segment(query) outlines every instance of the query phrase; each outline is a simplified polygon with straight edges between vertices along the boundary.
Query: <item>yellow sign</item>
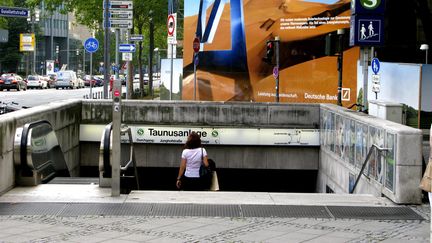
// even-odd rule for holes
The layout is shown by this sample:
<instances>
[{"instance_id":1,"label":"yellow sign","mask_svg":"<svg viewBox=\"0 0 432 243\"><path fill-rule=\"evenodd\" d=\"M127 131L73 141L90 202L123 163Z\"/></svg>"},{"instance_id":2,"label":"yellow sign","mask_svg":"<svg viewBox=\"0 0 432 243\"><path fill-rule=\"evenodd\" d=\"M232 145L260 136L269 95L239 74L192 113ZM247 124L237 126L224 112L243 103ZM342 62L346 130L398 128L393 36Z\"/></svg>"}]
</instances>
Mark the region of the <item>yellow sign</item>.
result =
<instances>
[{"instance_id":1,"label":"yellow sign","mask_svg":"<svg viewBox=\"0 0 432 243\"><path fill-rule=\"evenodd\" d=\"M20 34L20 50L21 52L28 51L34 51L35 49L35 35L32 33L27 33L25 34Z\"/></svg>"}]
</instances>

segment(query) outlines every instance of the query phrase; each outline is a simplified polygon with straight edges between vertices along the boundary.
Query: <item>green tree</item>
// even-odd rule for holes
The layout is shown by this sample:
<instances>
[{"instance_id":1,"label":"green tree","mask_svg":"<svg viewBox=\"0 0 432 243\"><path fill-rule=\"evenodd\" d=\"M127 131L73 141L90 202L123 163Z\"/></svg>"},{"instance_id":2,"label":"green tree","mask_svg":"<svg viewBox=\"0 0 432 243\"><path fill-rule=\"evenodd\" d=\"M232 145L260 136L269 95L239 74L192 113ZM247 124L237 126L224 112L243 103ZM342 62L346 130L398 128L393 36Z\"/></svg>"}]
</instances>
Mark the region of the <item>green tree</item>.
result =
<instances>
[{"instance_id":1,"label":"green tree","mask_svg":"<svg viewBox=\"0 0 432 243\"><path fill-rule=\"evenodd\" d=\"M167 37L166 28L168 1L166 0L133 0L133 19L134 27L131 31L131 33L144 35L145 40L142 42L138 43L138 54L134 59L134 66L138 68L138 72L142 72L142 66L146 64L145 60L148 60L149 55L153 55L153 50L149 50L149 42L149 35L150 11L153 12L152 17L154 25L154 44L161 49L166 49L166 35ZM98 36L102 37L103 30L102 26L103 18L103 0L26 0L30 6L38 6L43 1L48 10L53 10L63 4L64 7L63 12L73 12L78 22L96 31ZM103 51L99 51L94 55L96 60L102 60ZM114 60L113 53L114 53L113 44L111 44L110 52L111 54L111 60ZM100 45L104 47L103 38L98 38ZM144 75L140 75L142 79ZM115 43L114 40L110 43Z\"/></svg>"}]
</instances>

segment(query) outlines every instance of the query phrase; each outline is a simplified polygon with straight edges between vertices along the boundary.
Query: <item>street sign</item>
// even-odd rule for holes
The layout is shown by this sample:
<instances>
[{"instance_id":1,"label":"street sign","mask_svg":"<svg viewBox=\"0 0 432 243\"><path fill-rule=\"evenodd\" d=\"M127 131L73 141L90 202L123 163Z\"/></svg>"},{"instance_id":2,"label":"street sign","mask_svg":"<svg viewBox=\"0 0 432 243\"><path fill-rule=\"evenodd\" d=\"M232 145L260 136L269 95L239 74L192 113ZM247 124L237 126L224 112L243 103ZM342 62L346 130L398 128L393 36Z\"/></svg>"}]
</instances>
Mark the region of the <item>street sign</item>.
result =
<instances>
[{"instance_id":1,"label":"street sign","mask_svg":"<svg viewBox=\"0 0 432 243\"><path fill-rule=\"evenodd\" d=\"M113 10L110 10L109 13L110 20L117 19L132 19L133 17L133 12L131 11Z\"/></svg>"},{"instance_id":2,"label":"street sign","mask_svg":"<svg viewBox=\"0 0 432 243\"><path fill-rule=\"evenodd\" d=\"M99 46L99 43L97 39L93 38L89 38L85 41L84 46L85 50L90 53L93 53L97 51Z\"/></svg>"},{"instance_id":3,"label":"street sign","mask_svg":"<svg viewBox=\"0 0 432 243\"><path fill-rule=\"evenodd\" d=\"M383 27L384 21L384 16L361 16L353 15L351 16L350 35L350 45L352 46L356 45L361 46L379 46L384 44L384 25Z\"/></svg>"},{"instance_id":4,"label":"street sign","mask_svg":"<svg viewBox=\"0 0 432 243\"><path fill-rule=\"evenodd\" d=\"M123 52L122 55L122 60L125 61L131 61L133 60L133 56L131 52Z\"/></svg>"},{"instance_id":5,"label":"street sign","mask_svg":"<svg viewBox=\"0 0 432 243\"><path fill-rule=\"evenodd\" d=\"M35 35L33 34L20 34L20 50L21 52L26 51L34 51L35 47Z\"/></svg>"},{"instance_id":6,"label":"street sign","mask_svg":"<svg viewBox=\"0 0 432 243\"><path fill-rule=\"evenodd\" d=\"M379 58L373 58L371 63L371 67L374 74L377 75L380 69L380 63L378 59Z\"/></svg>"},{"instance_id":7,"label":"street sign","mask_svg":"<svg viewBox=\"0 0 432 243\"><path fill-rule=\"evenodd\" d=\"M135 52L136 47L135 44L120 44L118 50L119 48L119 52Z\"/></svg>"},{"instance_id":8,"label":"street sign","mask_svg":"<svg viewBox=\"0 0 432 243\"><path fill-rule=\"evenodd\" d=\"M200 39L197 37L195 37L193 41L193 49L195 53L198 53L200 49Z\"/></svg>"},{"instance_id":9,"label":"street sign","mask_svg":"<svg viewBox=\"0 0 432 243\"><path fill-rule=\"evenodd\" d=\"M376 93L379 93L380 91L380 75L375 75L377 74L373 75L372 76L372 91Z\"/></svg>"},{"instance_id":10,"label":"street sign","mask_svg":"<svg viewBox=\"0 0 432 243\"><path fill-rule=\"evenodd\" d=\"M167 40L168 44L175 45L177 44L177 42L174 36L168 36Z\"/></svg>"},{"instance_id":11,"label":"street sign","mask_svg":"<svg viewBox=\"0 0 432 243\"><path fill-rule=\"evenodd\" d=\"M173 14L169 14L171 15L168 15L167 25L168 33L169 36L174 36L175 28L175 18Z\"/></svg>"},{"instance_id":12,"label":"street sign","mask_svg":"<svg viewBox=\"0 0 432 243\"><path fill-rule=\"evenodd\" d=\"M133 2L131 1L109 1L109 9L117 9L128 10L132 10L133 8Z\"/></svg>"},{"instance_id":13,"label":"street sign","mask_svg":"<svg viewBox=\"0 0 432 243\"><path fill-rule=\"evenodd\" d=\"M131 35L130 37L130 41L142 41L144 40L144 36L142 35Z\"/></svg>"},{"instance_id":14,"label":"street sign","mask_svg":"<svg viewBox=\"0 0 432 243\"><path fill-rule=\"evenodd\" d=\"M127 20L115 19L111 19L113 20L109 20L109 24L108 27L113 28L123 28L132 29L133 27L133 25L132 20Z\"/></svg>"},{"instance_id":15,"label":"street sign","mask_svg":"<svg viewBox=\"0 0 432 243\"><path fill-rule=\"evenodd\" d=\"M26 18L28 17L30 13L29 9L24 8L10 7L0 6L0 16L5 17L19 17Z\"/></svg>"}]
</instances>

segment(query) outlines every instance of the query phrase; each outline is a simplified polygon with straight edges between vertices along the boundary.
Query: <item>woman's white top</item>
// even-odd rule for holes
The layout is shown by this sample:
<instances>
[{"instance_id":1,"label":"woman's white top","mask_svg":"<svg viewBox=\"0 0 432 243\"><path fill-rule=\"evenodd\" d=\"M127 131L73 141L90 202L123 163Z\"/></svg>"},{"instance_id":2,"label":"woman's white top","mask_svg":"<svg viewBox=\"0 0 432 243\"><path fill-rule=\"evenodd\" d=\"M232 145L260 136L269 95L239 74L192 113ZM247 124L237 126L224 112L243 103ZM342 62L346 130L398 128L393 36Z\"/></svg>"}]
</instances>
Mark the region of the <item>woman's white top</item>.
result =
<instances>
[{"instance_id":1,"label":"woman's white top","mask_svg":"<svg viewBox=\"0 0 432 243\"><path fill-rule=\"evenodd\" d=\"M199 171L202 161L202 157L208 156L207 155L207 153L205 149L200 147L201 148L189 149L184 149L182 153L182 159L186 159L186 167L185 174L183 174L187 177L199 178Z\"/></svg>"}]
</instances>

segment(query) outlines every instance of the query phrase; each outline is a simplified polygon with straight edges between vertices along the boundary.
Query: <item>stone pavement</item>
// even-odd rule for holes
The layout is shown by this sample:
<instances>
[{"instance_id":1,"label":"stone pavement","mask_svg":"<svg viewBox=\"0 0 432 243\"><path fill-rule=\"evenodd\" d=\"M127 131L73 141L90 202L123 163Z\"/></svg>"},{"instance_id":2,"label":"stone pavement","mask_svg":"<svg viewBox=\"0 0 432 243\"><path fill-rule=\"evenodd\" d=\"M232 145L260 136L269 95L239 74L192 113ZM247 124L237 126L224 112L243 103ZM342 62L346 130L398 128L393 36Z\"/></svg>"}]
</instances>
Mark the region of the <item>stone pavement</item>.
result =
<instances>
[{"instance_id":1,"label":"stone pavement","mask_svg":"<svg viewBox=\"0 0 432 243\"><path fill-rule=\"evenodd\" d=\"M164 216L83 215L66 217L57 215L5 215L0 207L0 242L321 242L429 242L430 226L430 211L429 204L409 206L427 220L375 220L320 218L242 217ZM138 203L181 203L226 204L245 203L261 205L265 204L280 205L285 204L308 205L368 205L392 206L389 202L382 198L373 198L368 195L346 195L345 199L340 195L272 193L220 192L187 192L141 191L115 198L109 197L109 191L95 187L90 188L77 186L68 187L67 190L59 191L57 186L42 185L35 188L15 188L0 197L0 202L15 204L25 202L68 202L75 203L90 202L121 203L134 201Z\"/></svg>"}]
</instances>

